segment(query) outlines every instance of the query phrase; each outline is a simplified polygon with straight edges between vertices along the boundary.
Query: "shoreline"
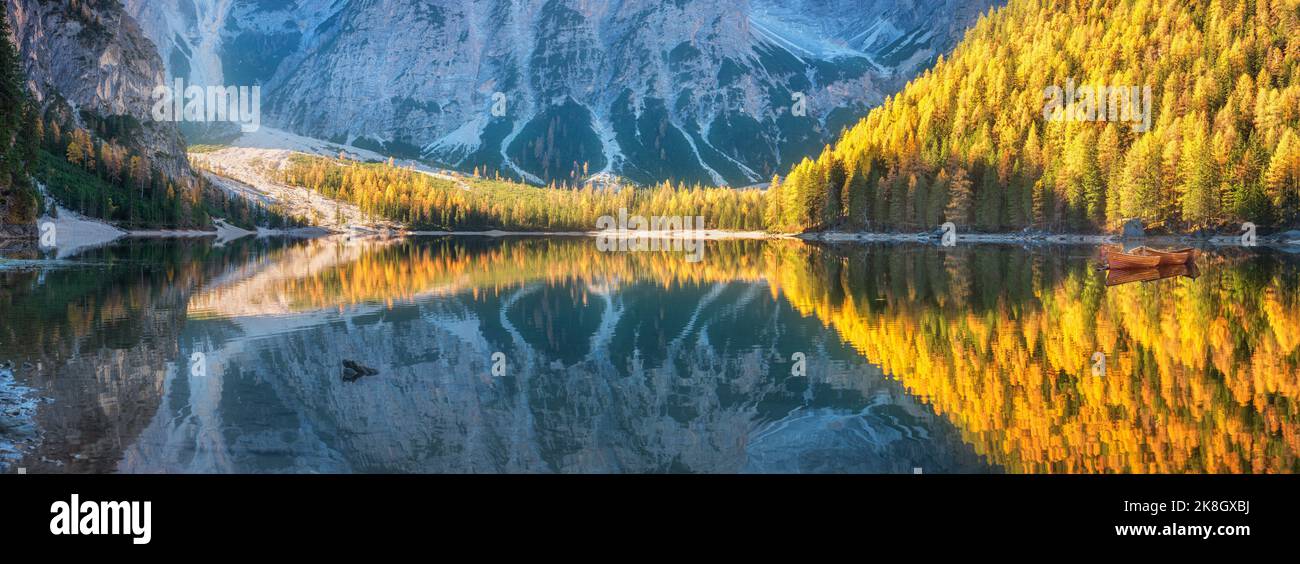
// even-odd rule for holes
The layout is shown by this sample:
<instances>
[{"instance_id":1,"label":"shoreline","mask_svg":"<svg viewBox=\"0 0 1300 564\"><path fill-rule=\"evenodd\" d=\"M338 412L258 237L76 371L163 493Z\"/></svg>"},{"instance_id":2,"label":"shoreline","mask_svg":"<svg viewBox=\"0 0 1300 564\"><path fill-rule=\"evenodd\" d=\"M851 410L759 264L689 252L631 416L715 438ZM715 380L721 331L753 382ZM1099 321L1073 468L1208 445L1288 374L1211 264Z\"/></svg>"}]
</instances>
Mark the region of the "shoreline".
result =
<instances>
[{"instance_id":1,"label":"shoreline","mask_svg":"<svg viewBox=\"0 0 1300 564\"><path fill-rule=\"evenodd\" d=\"M1276 236L1260 236L1253 245L1244 245L1240 236L1232 235L1220 235L1209 237L1198 237L1187 235L1152 235L1137 237L1127 237L1116 234L1027 233L959 233L956 237L957 243L988 244L1063 244L1086 245L1121 244L1146 245L1178 245L1196 247L1283 247L1300 246L1300 234L1288 231ZM858 232L818 232L795 235L799 239L811 241L836 242L900 242L931 243L939 241L940 237L932 233L880 233Z\"/></svg>"},{"instance_id":2,"label":"shoreline","mask_svg":"<svg viewBox=\"0 0 1300 564\"><path fill-rule=\"evenodd\" d=\"M513 237L606 237L616 239L652 238L657 239L692 239L696 238L710 240L753 240L783 238L792 238L788 235L775 234L759 231L735 231L712 229L693 231L684 230L662 231L557 231L553 232L543 231L511 231L497 230L475 231L401 231L391 233L396 237L408 236L423 237L446 236L469 236L494 238Z\"/></svg>"},{"instance_id":3,"label":"shoreline","mask_svg":"<svg viewBox=\"0 0 1300 564\"><path fill-rule=\"evenodd\" d=\"M932 232L892 233L831 231L800 233L774 233L763 231L739 231L718 229L658 231L617 230L590 231L424 230L378 229L359 225L343 230L317 226L288 229L267 229L245 230L215 218L216 231L160 229L126 231L104 220L87 217L60 206L55 219L59 243L55 248L56 258L61 259L123 239L215 238L217 246L246 237L284 237L304 239L337 236L348 236L388 238L425 237L474 237L497 238L520 237L547 237L637 239L769 240L790 239L812 242L839 243L915 243L938 244L941 237ZM1300 232L1295 230L1258 238L1254 245L1243 245L1239 235L1204 237L1185 235L1153 235L1138 237L1126 237L1116 234L1042 233L958 233L957 244L1092 245L1117 244L1187 246L1202 248L1219 247L1258 247L1291 248L1300 246ZM38 223L52 220L49 216L43 216Z\"/></svg>"},{"instance_id":4,"label":"shoreline","mask_svg":"<svg viewBox=\"0 0 1300 564\"><path fill-rule=\"evenodd\" d=\"M327 230L314 227L286 229L274 229L259 228L255 231L247 230L230 224L219 218L212 220L217 229L209 231L204 230L158 229L126 230L107 221L86 216L58 205L55 217L44 215L37 219L38 226L48 222L53 224L56 244L51 247L40 247L40 238L29 241L37 251L53 251L55 259L69 258L83 251L104 246L125 239L161 239L214 238L217 245L222 245L235 240L251 236L262 237L281 237L312 238L332 234Z\"/></svg>"}]
</instances>

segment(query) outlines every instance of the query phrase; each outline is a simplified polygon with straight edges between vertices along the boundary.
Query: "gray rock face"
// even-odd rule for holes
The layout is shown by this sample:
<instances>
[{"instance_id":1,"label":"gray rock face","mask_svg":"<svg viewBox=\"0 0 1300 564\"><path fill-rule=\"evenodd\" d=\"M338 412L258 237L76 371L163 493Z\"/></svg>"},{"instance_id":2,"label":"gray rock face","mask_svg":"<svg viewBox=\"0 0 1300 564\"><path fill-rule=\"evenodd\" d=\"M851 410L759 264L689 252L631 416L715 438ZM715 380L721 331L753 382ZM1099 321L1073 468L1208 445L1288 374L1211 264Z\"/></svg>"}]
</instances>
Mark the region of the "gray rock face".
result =
<instances>
[{"instance_id":1,"label":"gray rock face","mask_svg":"<svg viewBox=\"0 0 1300 564\"><path fill-rule=\"evenodd\" d=\"M0 225L0 240L33 240L37 238L37 229L35 224L16 225L10 224ZM6 212L8 211L0 208L0 212ZM0 217L6 217L1 215Z\"/></svg>"},{"instance_id":2,"label":"gray rock face","mask_svg":"<svg viewBox=\"0 0 1300 564\"><path fill-rule=\"evenodd\" d=\"M90 112L100 117L129 116L141 124L138 134L117 140L129 148L149 156L153 164L173 178L188 173L184 142L175 124L154 122L152 116L154 89L165 82L164 67L153 44L145 37L132 18L123 12L119 3L112 0L86 0L73 6L67 3L32 0L7 0L15 42L36 100L47 107L61 98L79 112Z\"/></svg>"},{"instance_id":3,"label":"gray rock face","mask_svg":"<svg viewBox=\"0 0 1300 564\"><path fill-rule=\"evenodd\" d=\"M157 44L172 73L210 84L265 84L264 122L298 132L465 170L480 168L534 181L574 180L604 171L642 182L670 179L732 185L756 184L810 155L954 44L961 34L993 1L901 0L868 3L846 0L698 0L693 2L549 0L201 0L177 2L126 0L126 6Z\"/></svg>"}]
</instances>

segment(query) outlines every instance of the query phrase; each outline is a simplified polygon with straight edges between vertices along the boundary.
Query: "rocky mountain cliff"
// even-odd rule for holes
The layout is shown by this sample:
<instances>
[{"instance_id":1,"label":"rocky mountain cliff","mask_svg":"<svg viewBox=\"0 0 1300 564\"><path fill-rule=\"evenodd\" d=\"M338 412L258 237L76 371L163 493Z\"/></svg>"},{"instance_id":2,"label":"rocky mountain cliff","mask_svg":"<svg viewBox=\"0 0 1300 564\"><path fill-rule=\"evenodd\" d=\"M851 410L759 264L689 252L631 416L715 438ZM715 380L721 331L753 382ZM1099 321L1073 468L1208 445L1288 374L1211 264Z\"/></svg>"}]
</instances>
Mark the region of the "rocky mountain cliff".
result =
<instances>
[{"instance_id":1,"label":"rocky mountain cliff","mask_svg":"<svg viewBox=\"0 0 1300 564\"><path fill-rule=\"evenodd\" d=\"M264 85L265 122L300 133L466 170L477 168L535 181L574 180L605 171L645 183L665 179L732 185L759 183L813 153L947 49L992 1L920 0L608 0L181 0L174 2L125 0L126 7L156 44L170 72L202 84Z\"/></svg>"},{"instance_id":2,"label":"rocky mountain cliff","mask_svg":"<svg viewBox=\"0 0 1300 564\"><path fill-rule=\"evenodd\" d=\"M175 124L152 121L152 91L166 80L165 68L154 46L116 0L83 0L72 2L54 2L38 0L6 0L14 38L34 96L43 109L54 108L71 114L77 122L112 120L122 125L121 134L115 141L137 152L151 156L150 162L171 177L188 173L184 140Z\"/></svg>"}]
</instances>

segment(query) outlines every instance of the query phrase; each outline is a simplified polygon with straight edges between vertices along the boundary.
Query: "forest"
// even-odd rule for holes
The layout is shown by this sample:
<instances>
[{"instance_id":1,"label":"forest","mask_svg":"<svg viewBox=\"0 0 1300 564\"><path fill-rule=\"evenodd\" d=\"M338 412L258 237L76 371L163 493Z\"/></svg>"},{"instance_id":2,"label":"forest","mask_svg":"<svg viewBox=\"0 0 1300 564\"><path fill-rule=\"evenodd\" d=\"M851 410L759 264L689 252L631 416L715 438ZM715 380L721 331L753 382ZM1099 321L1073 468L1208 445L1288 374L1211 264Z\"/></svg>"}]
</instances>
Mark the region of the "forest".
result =
<instances>
[{"instance_id":1,"label":"forest","mask_svg":"<svg viewBox=\"0 0 1300 564\"><path fill-rule=\"evenodd\" d=\"M34 132L37 111L28 96L24 86L25 79L16 50L9 38L10 32L6 7L0 4L0 226L21 226L31 224L36 216L38 206L35 188L30 179L31 168L36 159L36 150ZM7 230L0 230L0 236L7 234Z\"/></svg>"},{"instance_id":2,"label":"forest","mask_svg":"<svg viewBox=\"0 0 1300 564\"><path fill-rule=\"evenodd\" d=\"M295 155L285 168L269 171L272 178L290 185L309 187L330 198L355 204L368 216L400 222L415 229L438 230L464 230L585 231L594 229L599 216L615 216L625 208L629 214L646 216L702 216L710 229L759 230L764 229L764 192L664 183L648 187L620 186L581 186L555 185L537 187L507 179L481 177L477 172L454 180L395 165L391 159L385 163L365 163L347 159Z\"/></svg>"},{"instance_id":3,"label":"forest","mask_svg":"<svg viewBox=\"0 0 1300 564\"><path fill-rule=\"evenodd\" d=\"M640 215L703 216L710 228L790 233L825 230L890 232L930 230L947 221L976 231L1114 232L1126 219L1139 218L1154 232L1234 231L1243 221L1274 229L1300 225L1300 0L1014 0L983 15L954 50L842 135L840 140L773 180L765 192L663 182L652 186L529 185L478 172L454 180L393 165L301 156L275 178L360 206L364 213L422 229L586 230L623 208ZM11 43L0 44L0 209L5 223L29 223L42 210L30 174L67 207L129 227L207 227L215 216L241 226L302 224L310 218L290 218L214 189L200 176L176 179L161 175L148 158L114 140L134 126L129 119L49 106L42 113L26 100L21 68ZM1084 114L1081 100L1062 108L1067 115L1089 115L1088 119L1049 119L1044 110L1052 90L1065 87L1149 89L1149 127L1138 128L1103 111Z\"/></svg>"},{"instance_id":4,"label":"forest","mask_svg":"<svg viewBox=\"0 0 1300 564\"><path fill-rule=\"evenodd\" d=\"M1205 228L1225 228L1248 221L1267 226L1295 226L1300 211L1300 0L1010 0L1006 6L983 15L953 52L884 103L814 159L806 159L770 188L767 225L778 232L820 229L917 230L952 221L962 227L984 231L1037 230L1094 232L1114 229L1127 218L1140 218L1157 230L1186 233ZM1045 91L1072 83L1097 87L1151 87L1151 129L1137 132L1128 122L1044 119Z\"/></svg>"},{"instance_id":5,"label":"forest","mask_svg":"<svg viewBox=\"0 0 1300 564\"><path fill-rule=\"evenodd\" d=\"M977 231L1113 232L1129 218L1139 218L1153 232L1190 233L1205 229L1234 233L1244 221L1275 229L1300 223L1300 0L1015 0L982 16L956 49L845 133L837 143L773 180L764 194L665 184L625 192L551 186L549 190L486 178L469 191L413 173L363 167L337 168L322 162L298 164L285 180L340 195L376 215L419 226L444 228L589 229L597 217L624 206L647 214L704 215L712 228L797 232L829 230L890 232L930 230L947 221ZM1084 88L1145 92L1135 107L1150 124L1139 127L1105 110L1106 96L1067 101L1062 114L1085 119L1052 119L1047 111L1053 89Z\"/></svg>"},{"instance_id":6,"label":"forest","mask_svg":"<svg viewBox=\"0 0 1300 564\"><path fill-rule=\"evenodd\" d=\"M108 220L127 229L177 228L182 229L211 229L213 217L221 217L241 227L301 225L301 218L288 218L260 205L232 197L192 173L165 174L144 150L131 148L143 125L130 115L100 115L87 108L76 109L57 95L39 105L27 90L25 73L9 34L7 13L0 14L0 84L0 225L21 229L33 225L39 215L50 212L39 188L66 207L91 217ZM22 234L29 237L36 233L28 227Z\"/></svg>"},{"instance_id":7,"label":"forest","mask_svg":"<svg viewBox=\"0 0 1300 564\"><path fill-rule=\"evenodd\" d=\"M279 227L305 225L306 218L289 218L277 210L224 192L199 175L187 173L171 177L150 163L148 157L122 143L140 124L128 116L101 117L83 110L79 122L90 126L82 129L59 105L53 105L35 123L35 136L40 142L34 175L54 198L63 205L87 216L109 220L124 228L147 229L155 228L210 229L214 218L221 218L234 225L246 228L261 226Z\"/></svg>"}]
</instances>

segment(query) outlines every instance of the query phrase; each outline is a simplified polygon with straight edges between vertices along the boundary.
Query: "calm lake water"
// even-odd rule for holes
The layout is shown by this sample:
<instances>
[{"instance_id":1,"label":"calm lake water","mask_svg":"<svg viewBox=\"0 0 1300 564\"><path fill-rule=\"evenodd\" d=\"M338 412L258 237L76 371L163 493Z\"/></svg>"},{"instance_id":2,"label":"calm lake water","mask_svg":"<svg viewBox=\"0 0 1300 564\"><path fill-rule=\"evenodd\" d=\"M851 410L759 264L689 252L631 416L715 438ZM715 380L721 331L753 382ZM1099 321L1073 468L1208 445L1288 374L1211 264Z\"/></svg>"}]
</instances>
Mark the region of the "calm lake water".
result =
<instances>
[{"instance_id":1,"label":"calm lake water","mask_svg":"<svg viewBox=\"0 0 1300 564\"><path fill-rule=\"evenodd\" d=\"M599 252L593 239L430 238L389 241L335 239L296 242L244 240L217 247L206 241L135 241L88 252L59 266L0 270L0 364L0 434L0 466L36 472L327 472L846 472L905 473L1296 472L1300 461L1300 258L1273 251L1228 251L1199 259L1197 271L1143 275L1126 284L1095 270L1094 247L815 245L791 241L710 242L699 263L675 252Z\"/></svg>"}]
</instances>

